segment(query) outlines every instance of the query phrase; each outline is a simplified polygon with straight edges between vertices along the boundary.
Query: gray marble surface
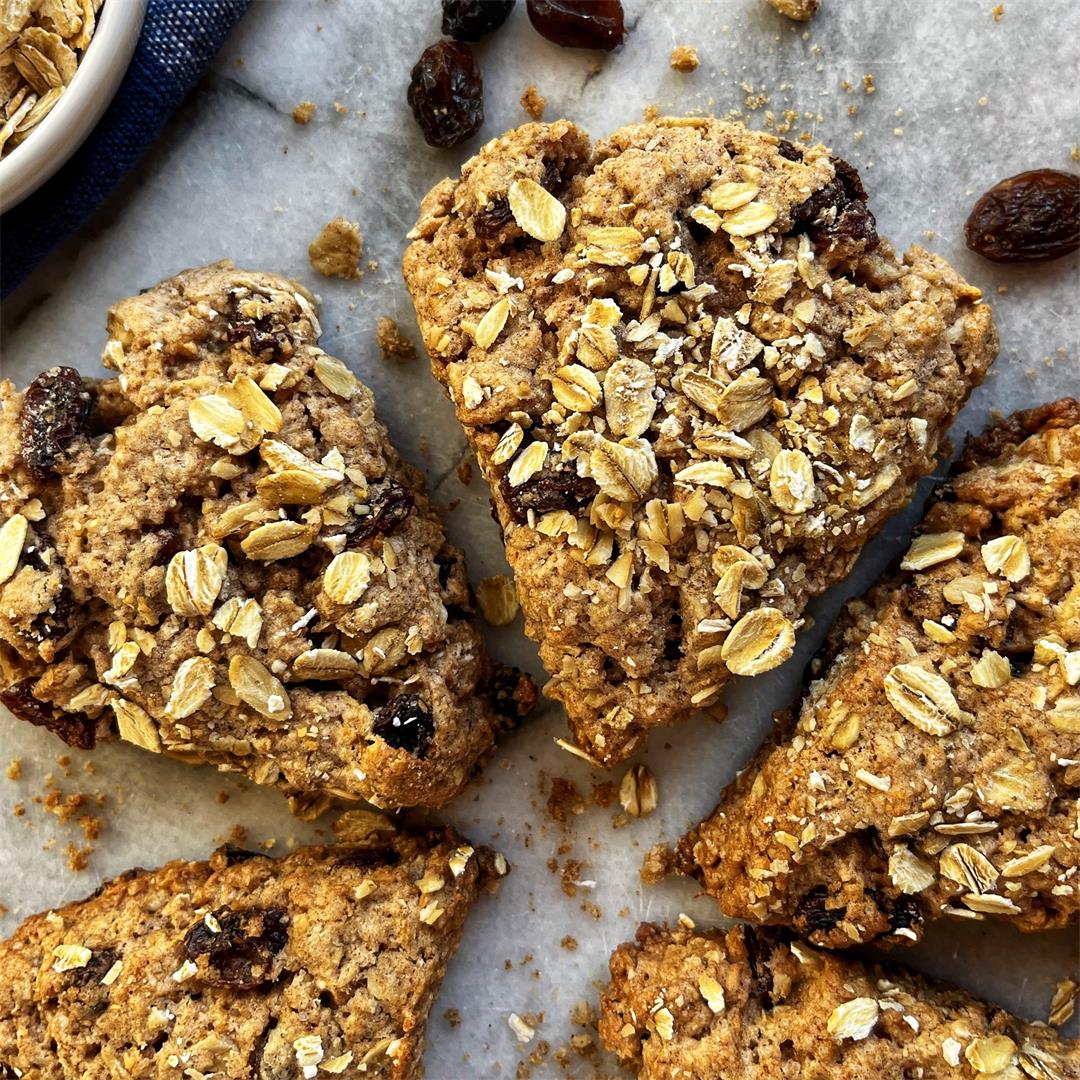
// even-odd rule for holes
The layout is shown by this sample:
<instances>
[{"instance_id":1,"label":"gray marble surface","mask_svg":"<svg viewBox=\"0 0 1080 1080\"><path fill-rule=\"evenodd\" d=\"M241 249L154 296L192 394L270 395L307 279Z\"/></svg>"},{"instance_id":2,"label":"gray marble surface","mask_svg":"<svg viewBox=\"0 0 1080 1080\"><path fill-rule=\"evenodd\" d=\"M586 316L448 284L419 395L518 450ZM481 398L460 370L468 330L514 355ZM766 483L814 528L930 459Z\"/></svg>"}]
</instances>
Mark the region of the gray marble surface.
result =
<instances>
[{"instance_id":1,"label":"gray marble surface","mask_svg":"<svg viewBox=\"0 0 1080 1080\"><path fill-rule=\"evenodd\" d=\"M452 152L426 148L404 103L408 71L421 49L438 37L437 0L257 0L216 63L145 159L102 209L16 292L2 312L3 373L22 381L57 361L95 370L108 304L186 266L222 258L298 276L323 297L326 349L343 358L375 389L381 412L406 456L423 467L457 541L467 547L473 581L505 568L481 483L463 486L454 469L467 455L449 406L423 364L384 360L374 342L375 320L388 313L417 336L398 262L421 195L490 137L527 119L517 99L530 82L548 98L547 119L569 116L597 135L638 117L650 102L671 113L736 111L760 125L795 110L794 135L808 131L860 168L882 231L900 246L920 242L952 259L993 303L1002 341L1000 360L957 423L956 436L983 425L992 409L1009 410L1080 390L1076 256L1044 267L997 267L965 251L961 226L975 196L1001 177L1034 167L1078 168L1069 153L1080 139L1080 99L1074 80L1080 58L1080 11L1072 0L1008 0L999 23L988 0L881 2L829 0L810 26L790 24L758 0L628 1L628 43L613 56L558 50L532 32L521 2L505 28L477 50L486 83L487 122L477 140ZM644 918L715 921L715 909L682 880L643 888L637 873L643 851L705 813L797 687L801 670L843 598L860 591L906 542L914 510L892 522L866 553L852 578L815 606L816 623L785 668L731 688L726 726L699 720L653 739L644 759L659 779L660 807L652 817L615 831L612 811L594 807L561 828L545 812L550 776L571 777L585 793L602 778L552 745L565 726L552 706L504 746L485 774L445 814L475 840L498 844L516 867L498 895L479 904L432 1016L427 1064L431 1080L507 1076L544 1041L556 1049L574 1033L567 1014L576 1001L595 1001L609 951ZM0 755L24 759L24 780L0 783L0 895L5 933L32 911L81 895L130 864L201 855L238 824L252 843L276 837L276 848L328 833L328 824L300 825L275 793L116 745L97 751L91 776L76 752L70 777L55 763L62 747L37 731L0 718ZM1025 937L987 923L937 926L904 958L923 970L945 975L1031 1017L1044 1017L1055 981L1077 970L1075 931ZM69 873L62 849L81 835L31 801L51 771L63 790L105 793L108 823L85 873ZM320 279L307 264L306 247L323 223L340 213L361 223L372 268L358 284ZM519 623L491 636L497 654L540 671ZM544 1015L533 1043L520 1047L506 1022L510 1012ZM695 45L703 63L692 76L671 72L667 57L675 44ZM567 897L546 863L581 860L577 897ZM291 107L308 98L319 106L307 128L292 123ZM572 1076L593 1076L592 1065L574 1058ZM533 1076L563 1076L551 1058ZM864 93L863 75L873 74L877 92ZM461 1013L458 1027L442 1016L450 1008Z\"/></svg>"}]
</instances>

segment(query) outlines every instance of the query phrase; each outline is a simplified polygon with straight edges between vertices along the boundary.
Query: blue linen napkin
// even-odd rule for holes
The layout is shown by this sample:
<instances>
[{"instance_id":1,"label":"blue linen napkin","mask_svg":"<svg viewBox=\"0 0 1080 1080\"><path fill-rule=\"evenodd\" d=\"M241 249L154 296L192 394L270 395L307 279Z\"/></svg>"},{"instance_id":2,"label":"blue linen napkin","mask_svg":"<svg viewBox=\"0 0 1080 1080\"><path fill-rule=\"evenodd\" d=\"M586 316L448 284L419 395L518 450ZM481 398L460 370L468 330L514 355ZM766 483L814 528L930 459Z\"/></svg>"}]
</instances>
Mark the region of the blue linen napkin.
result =
<instances>
[{"instance_id":1,"label":"blue linen napkin","mask_svg":"<svg viewBox=\"0 0 1080 1080\"><path fill-rule=\"evenodd\" d=\"M166 121L192 88L248 6L250 0L149 0L142 30L130 66L113 101L92 133L63 167L40 188L0 218L0 296L6 297L53 247L71 233L101 203L156 138Z\"/></svg>"}]
</instances>

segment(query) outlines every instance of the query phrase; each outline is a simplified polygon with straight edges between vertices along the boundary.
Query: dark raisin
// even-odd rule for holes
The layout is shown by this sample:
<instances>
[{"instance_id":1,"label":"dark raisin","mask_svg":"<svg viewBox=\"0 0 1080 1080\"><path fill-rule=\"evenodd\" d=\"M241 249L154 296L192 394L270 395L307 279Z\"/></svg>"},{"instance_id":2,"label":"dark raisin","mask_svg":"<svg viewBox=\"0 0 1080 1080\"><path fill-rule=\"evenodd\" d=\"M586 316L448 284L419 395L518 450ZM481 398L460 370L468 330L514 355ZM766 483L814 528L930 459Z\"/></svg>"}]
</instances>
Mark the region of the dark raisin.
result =
<instances>
[{"instance_id":1,"label":"dark raisin","mask_svg":"<svg viewBox=\"0 0 1080 1080\"><path fill-rule=\"evenodd\" d=\"M991 260L1000 262L1045 261L1065 256L1080 248L1080 177L1059 170L1044 169L1026 172L1003 180L988 191L977 201L965 225L966 244L969 248Z\"/></svg>"},{"instance_id":2,"label":"dark raisin","mask_svg":"<svg viewBox=\"0 0 1080 1080\"><path fill-rule=\"evenodd\" d=\"M923 914L917 897L904 895L897 898L893 903L892 909L889 913L889 922L894 930L905 928L919 927L923 922Z\"/></svg>"},{"instance_id":3,"label":"dark raisin","mask_svg":"<svg viewBox=\"0 0 1080 1080\"><path fill-rule=\"evenodd\" d=\"M514 488L505 475L500 482L500 491L510 510L515 521L522 523L526 521L530 510L540 514L555 510L575 510L580 508L597 494L598 489L593 479L578 476L576 472L568 469L551 472L542 472Z\"/></svg>"},{"instance_id":4,"label":"dark raisin","mask_svg":"<svg viewBox=\"0 0 1080 1080\"><path fill-rule=\"evenodd\" d=\"M67 712L34 698L32 688L36 680L30 677L0 690L0 701L17 718L50 731L70 746L81 749L92 749L96 741L96 723L85 714Z\"/></svg>"},{"instance_id":5,"label":"dark raisin","mask_svg":"<svg viewBox=\"0 0 1080 1080\"><path fill-rule=\"evenodd\" d=\"M507 719L514 726L529 715L535 707L539 695L537 687L531 677L517 668L496 662L488 686L488 696L493 708L498 715Z\"/></svg>"},{"instance_id":6,"label":"dark raisin","mask_svg":"<svg viewBox=\"0 0 1080 1080\"><path fill-rule=\"evenodd\" d=\"M788 160L797 161L803 160L803 154L800 148L786 139L778 139L778 152L780 156Z\"/></svg>"},{"instance_id":7,"label":"dark raisin","mask_svg":"<svg viewBox=\"0 0 1080 1080\"><path fill-rule=\"evenodd\" d=\"M70 445L89 431L92 400L80 374L74 368L56 366L39 375L26 390L20 412L21 457L26 466L36 477L43 478L51 472Z\"/></svg>"},{"instance_id":8,"label":"dark raisin","mask_svg":"<svg viewBox=\"0 0 1080 1080\"><path fill-rule=\"evenodd\" d=\"M772 946L766 937L749 926L744 926L744 937L751 976L749 990L751 996L759 999L763 1008L771 1008L773 1003L772 994L774 985L772 972L768 962L772 954Z\"/></svg>"},{"instance_id":9,"label":"dark raisin","mask_svg":"<svg viewBox=\"0 0 1080 1080\"><path fill-rule=\"evenodd\" d=\"M621 0L527 0L527 11L533 27L544 37L555 44L564 47L596 49L610 51L622 43L625 36L624 15Z\"/></svg>"},{"instance_id":10,"label":"dark raisin","mask_svg":"<svg viewBox=\"0 0 1080 1080\"><path fill-rule=\"evenodd\" d=\"M226 322L226 336L229 343L240 344L247 341L252 354L258 356L270 349L276 355L282 350L285 334L285 328L279 325L275 326L270 314L254 317L241 314L239 307L243 298L235 293L230 294L231 310Z\"/></svg>"},{"instance_id":11,"label":"dark raisin","mask_svg":"<svg viewBox=\"0 0 1080 1080\"><path fill-rule=\"evenodd\" d=\"M93 948L89 961L81 968L72 969L68 974L70 983L77 986L98 985L119 958L119 954L114 950L106 948Z\"/></svg>"},{"instance_id":12,"label":"dark raisin","mask_svg":"<svg viewBox=\"0 0 1080 1080\"><path fill-rule=\"evenodd\" d=\"M72 594L66 586L62 586L50 608L38 614L29 626L29 636L37 643L54 640L67 634L72 628L76 605Z\"/></svg>"},{"instance_id":13,"label":"dark raisin","mask_svg":"<svg viewBox=\"0 0 1080 1080\"><path fill-rule=\"evenodd\" d=\"M350 535L346 546L354 548L373 536L382 536L393 532L410 514L414 505L414 496L394 479L386 478L372 483L367 500L370 510L368 514L352 519L345 530Z\"/></svg>"},{"instance_id":14,"label":"dark raisin","mask_svg":"<svg viewBox=\"0 0 1080 1080\"><path fill-rule=\"evenodd\" d=\"M477 234L483 237L489 237L495 234L512 219L512 215L507 198L503 196L497 196L483 209L477 212L474 218L474 227Z\"/></svg>"},{"instance_id":15,"label":"dark raisin","mask_svg":"<svg viewBox=\"0 0 1080 1080\"><path fill-rule=\"evenodd\" d=\"M354 847L335 857L335 866L362 869L371 868L377 866L393 866L398 864L400 860L400 853L392 847L377 845Z\"/></svg>"},{"instance_id":16,"label":"dark raisin","mask_svg":"<svg viewBox=\"0 0 1080 1080\"><path fill-rule=\"evenodd\" d=\"M219 850L224 858L224 862L227 867L243 863L255 858L267 858L265 854L249 850L227 841Z\"/></svg>"},{"instance_id":17,"label":"dark raisin","mask_svg":"<svg viewBox=\"0 0 1080 1080\"><path fill-rule=\"evenodd\" d=\"M184 956L192 961L205 954L208 958L211 982L239 989L249 989L272 982L274 960L288 942L288 915L279 908L233 910L226 905L211 913L221 930L212 930L202 918L190 928L183 942Z\"/></svg>"},{"instance_id":18,"label":"dark raisin","mask_svg":"<svg viewBox=\"0 0 1080 1080\"><path fill-rule=\"evenodd\" d=\"M829 184L815 192L806 200L792 210L792 234L808 232L812 239L822 244L862 244L864 250L872 250L878 243L875 220L866 203L866 193L857 170L841 159L833 158L835 177Z\"/></svg>"},{"instance_id":19,"label":"dark raisin","mask_svg":"<svg viewBox=\"0 0 1080 1080\"><path fill-rule=\"evenodd\" d=\"M440 41L425 50L412 70L407 100L428 144L432 146L446 148L455 146L474 135L482 125L484 118L482 77L469 45L458 42Z\"/></svg>"},{"instance_id":20,"label":"dark raisin","mask_svg":"<svg viewBox=\"0 0 1080 1080\"><path fill-rule=\"evenodd\" d=\"M430 707L416 694L400 694L376 712L371 732L393 747L410 753L419 758L423 758L434 734L434 722Z\"/></svg>"},{"instance_id":21,"label":"dark raisin","mask_svg":"<svg viewBox=\"0 0 1080 1080\"><path fill-rule=\"evenodd\" d=\"M500 27L507 20L516 0L442 0L442 19L441 30L444 35L460 41L477 41Z\"/></svg>"},{"instance_id":22,"label":"dark raisin","mask_svg":"<svg viewBox=\"0 0 1080 1080\"><path fill-rule=\"evenodd\" d=\"M795 910L793 921L800 931L807 935L817 932L829 933L846 915L846 907L842 906L834 909L826 907L828 891L825 885L817 885L807 892L800 900Z\"/></svg>"}]
</instances>

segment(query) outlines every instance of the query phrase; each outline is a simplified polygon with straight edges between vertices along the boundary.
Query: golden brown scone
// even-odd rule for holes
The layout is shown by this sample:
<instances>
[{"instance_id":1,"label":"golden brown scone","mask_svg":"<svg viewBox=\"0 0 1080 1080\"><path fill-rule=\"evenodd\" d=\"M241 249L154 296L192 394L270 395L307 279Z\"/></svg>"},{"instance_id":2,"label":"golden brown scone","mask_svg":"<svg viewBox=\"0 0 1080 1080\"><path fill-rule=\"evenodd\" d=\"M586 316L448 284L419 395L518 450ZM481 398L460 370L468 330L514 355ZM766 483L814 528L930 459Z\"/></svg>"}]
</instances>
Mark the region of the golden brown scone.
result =
<instances>
[{"instance_id":1,"label":"golden brown scone","mask_svg":"<svg viewBox=\"0 0 1080 1080\"><path fill-rule=\"evenodd\" d=\"M331 1075L350 1080L375 1076L405 1080L422 1077L425 1024L449 960L458 947L465 920L480 891L507 871L503 859L487 849L475 850L451 829L421 833L378 833L362 844L304 848L280 860L226 846L205 862L174 861L154 871L134 870L102 886L91 898L27 919L0 948L0 1075L47 1080L112 1080L117 1077L313 1078Z\"/></svg>"},{"instance_id":2,"label":"golden brown scone","mask_svg":"<svg viewBox=\"0 0 1080 1080\"><path fill-rule=\"evenodd\" d=\"M838 947L865 940L917 940L924 920L949 915L971 919L1001 917L1025 932L1062 926L1080 910L1078 802L1080 771L1080 403L1064 400L1015 415L969 442L953 474L934 499L899 570L846 608L796 717L787 720L723 796L715 812L679 844L676 867L698 878L727 914L760 922L791 924L817 944Z\"/></svg>"},{"instance_id":3,"label":"golden brown scone","mask_svg":"<svg viewBox=\"0 0 1080 1080\"><path fill-rule=\"evenodd\" d=\"M621 944L610 958L611 983L602 996L599 1032L604 1043L643 1080L890 1080L1028 1080L1072 1080L1080 1075L1080 1051L1043 1024L1027 1023L963 991L951 989L894 966L870 966L786 940L776 933L740 926L728 931L693 931L642 924L635 944Z\"/></svg>"},{"instance_id":4,"label":"golden brown scone","mask_svg":"<svg viewBox=\"0 0 1080 1080\"><path fill-rule=\"evenodd\" d=\"M280 787L315 810L330 797L365 798L384 806L441 805L453 797L492 748L496 732L516 684L511 672L494 675L473 616L461 551L449 545L417 472L402 461L375 415L372 395L342 363L317 348L320 329L312 295L292 280L220 264L187 272L113 306L104 362L120 374L114 381L82 380L72 368L53 368L22 391L0 382L0 699L19 717L51 729L71 744L86 747L113 731L147 749L221 767Z\"/></svg>"},{"instance_id":5,"label":"golden brown scone","mask_svg":"<svg viewBox=\"0 0 1080 1080\"><path fill-rule=\"evenodd\" d=\"M802 148L731 122L670 117L621 129L593 146L572 123L527 124L494 141L424 199L403 267L435 374L448 390L489 483L526 619L551 678L547 692L565 705L579 745L604 765L626 758L654 726L671 724L716 701L731 675L762 673L789 658L806 601L845 575L868 537L910 497L914 482L932 468L944 432L997 351L997 335L979 293L938 257L916 247L901 259L877 234L857 172L819 146Z\"/></svg>"}]
</instances>

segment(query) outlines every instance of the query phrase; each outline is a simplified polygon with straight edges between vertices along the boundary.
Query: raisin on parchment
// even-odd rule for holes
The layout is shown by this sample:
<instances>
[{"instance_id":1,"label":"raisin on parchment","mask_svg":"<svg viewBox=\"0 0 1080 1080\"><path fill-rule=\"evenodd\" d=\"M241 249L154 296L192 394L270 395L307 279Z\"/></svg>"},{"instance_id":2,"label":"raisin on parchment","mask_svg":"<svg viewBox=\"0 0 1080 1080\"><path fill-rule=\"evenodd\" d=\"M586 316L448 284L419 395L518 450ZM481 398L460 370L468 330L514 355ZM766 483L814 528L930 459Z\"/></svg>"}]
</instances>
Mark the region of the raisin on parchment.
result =
<instances>
[{"instance_id":1,"label":"raisin on parchment","mask_svg":"<svg viewBox=\"0 0 1080 1080\"><path fill-rule=\"evenodd\" d=\"M444 35L460 41L475 42L497 29L507 20L516 0L442 0L442 19L441 30Z\"/></svg>"},{"instance_id":2,"label":"raisin on parchment","mask_svg":"<svg viewBox=\"0 0 1080 1080\"><path fill-rule=\"evenodd\" d=\"M965 225L966 244L970 249L993 261L1004 262L1045 261L1059 258L1080 249L1080 177L1058 170L1043 169L1026 172L1003 180L988 191L977 201Z\"/></svg>"},{"instance_id":3,"label":"raisin on parchment","mask_svg":"<svg viewBox=\"0 0 1080 1080\"><path fill-rule=\"evenodd\" d=\"M620 0L527 0L527 10L532 25L543 37L562 47L595 49L610 51L622 43L625 37L624 11Z\"/></svg>"},{"instance_id":4,"label":"raisin on parchment","mask_svg":"<svg viewBox=\"0 0 1080 1080\"><path fill-rule=\"evenodd\" d=\"M407 100L428 144L435 147L446 148L456 146L476 133L484 121L483 88L481 73L468 44L452 41L440 41L425 50L412 70Z\"/></svg>"}]
</instances>

